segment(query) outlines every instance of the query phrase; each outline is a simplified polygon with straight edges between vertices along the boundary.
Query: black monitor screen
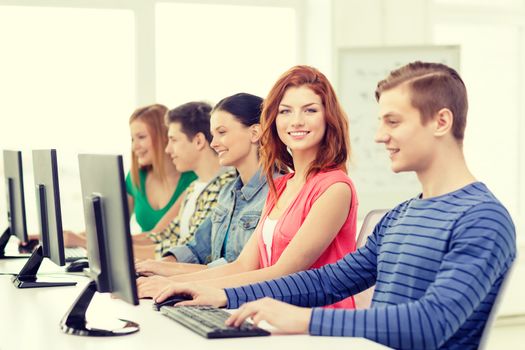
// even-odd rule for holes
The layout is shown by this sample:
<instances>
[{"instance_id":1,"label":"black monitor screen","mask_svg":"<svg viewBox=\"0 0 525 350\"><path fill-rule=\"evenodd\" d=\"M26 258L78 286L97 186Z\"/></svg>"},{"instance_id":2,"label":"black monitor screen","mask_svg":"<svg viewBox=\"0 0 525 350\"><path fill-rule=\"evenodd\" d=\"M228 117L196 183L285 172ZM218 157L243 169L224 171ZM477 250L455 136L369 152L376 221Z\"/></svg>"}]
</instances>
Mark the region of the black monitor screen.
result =
<instances>
[{"instance_id":1,"label":"black monitor screen","mask_svg":"<svg viewBox=\"0 0 525 350\"><path fill-rule=\"evenodd\" d=\"M129 334L138 331L138 324L127 321L117 330L105 330L98 328L89 328L85 323L85 311L95 291L112 293L116 297L134 305L138 305L138 300L134 262L129 223L129 214L123 167L122 156L80 154L79 159L79 167L87 238L88 258L90 262L90 276L93 280L62 320L62 330L69 334L101 336Z\"/></svg>"},{"instance_id":2,"label":"black monitor screen","mask_svg":"<svg viewBox=\"0 0 525 350\"><path fill-rule=\"evenodd\" d=\"M63 266L65 262L60 200L56 150L34 150L32 154L33 158L33 167L37 209L40 234L42 242L43 253L44 257L49 257L56 265Z\"/></svg>"},{"instance_id":3,"label":"black monitor screen","mask_svg":"<svg viewBox=\"0 0 525 350\"><path fill-rule=\"evenodd\" d=\"M3 153L5 188L7 203L7 212L8 226L0 236L0 259L28 257L28 255L21 255L9 256L5 254L5 249L9 241L11 236L16 236L22 242L27 242L28 238L27 234L25 209L23 180L22 159L21 151L14 151L4 150Z\"/></svg>"},{"instance_id":4,"label":"black monitor screen","mask_svg":"<svg viewBox=\"0 0 525 350\"><path fill-rule=\"evenodd\" d=\"M37 274L43 260L46 256L56 264L62 267L65 263L63 236L61 219L56 150L35 150L33 153L33 161L34 179L36 195L36 202L41 240L42 244L35 249L26 263L22 268L18 274L14 276L12 280L15 286L19 288L32 288L49 287L68 286L75 285L76 283L62 280L38 278Z\"/></svg>"},{"instance_id":5,"label":"black monitor screen","mask_svg":"<svg viewBox=\"0 0 525 350\"><path fill-rule=\"evenodd\" d=\"M136 291L134 263L131 241L126 187L121 156L101 155L79 155L79 167L87 238L88 254L90 265L91 277L97 282L98 292L110 292L119 298L133 304L138 304L138 299Z\"/></svg>"},{"instance_id":6,"label":"black monitor screen","mask_svg":"<svg viewBox=\"0 0 525 350\"><path fill-rule=\"evenodd\" d=\"M3 154L4 166L5 187L7 202L7 211L10 233L11 235L15 235L19 240L24 242L27 241L27 232L24 194L22 160L22 155L20 151L16 151L4 150Z\"/></svg>"}]
</instances>

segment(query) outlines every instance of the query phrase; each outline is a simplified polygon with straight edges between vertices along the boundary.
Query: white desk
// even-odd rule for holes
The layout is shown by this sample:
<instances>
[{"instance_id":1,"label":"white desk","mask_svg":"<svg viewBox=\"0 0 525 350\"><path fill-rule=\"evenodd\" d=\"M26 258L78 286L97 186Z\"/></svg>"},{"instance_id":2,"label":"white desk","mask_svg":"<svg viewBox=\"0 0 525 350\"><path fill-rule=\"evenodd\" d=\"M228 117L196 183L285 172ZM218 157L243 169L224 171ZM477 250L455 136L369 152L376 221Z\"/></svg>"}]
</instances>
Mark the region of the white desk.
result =
<instances>
[{"instance_id":1,"label":"white desk","mask_svg":"<svg viewBox=\"0 0 525 350\"><path fill-rule=\"evenodd\" d=\"M123 318L139 323L141 329L137 333L120 337L86 337L63 334L59 327L60 320L89 280L85 277L61 274L52 278L75 280L79 283L74 287L62 287L27 289L17 289L12 285L10 276L0 275L0 350L23 349L88 349L99 350L112 349L140 350L183 349L201 349L228 350L243 349L264 350L282 348L298 348L302 350L337 349L386 349L386 347L362 338L315 337L306 335L273 335L269 337L225 339L205 339L159 313L151 309L152 300L141 300L139 306L132 306L120 300L111 299L108 294L96 294L89 307L87 318L91 320ZM0 260L0 273L18 272L26 259L15 260ZM59 272L64 270L45 260L41 270L46 273Z\"/></svg>"}]
</instances>

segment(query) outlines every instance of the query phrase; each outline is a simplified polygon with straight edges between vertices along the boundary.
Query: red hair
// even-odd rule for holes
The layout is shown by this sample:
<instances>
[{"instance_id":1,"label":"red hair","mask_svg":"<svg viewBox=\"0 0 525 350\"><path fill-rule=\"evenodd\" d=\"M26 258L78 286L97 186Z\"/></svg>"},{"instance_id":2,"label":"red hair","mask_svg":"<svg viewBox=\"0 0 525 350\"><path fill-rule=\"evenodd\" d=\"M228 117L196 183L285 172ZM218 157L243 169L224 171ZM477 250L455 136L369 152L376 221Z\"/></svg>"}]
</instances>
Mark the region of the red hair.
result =
<instances>
[{"instance_id":1,"label":"red hair","mask_svg":"<svg viewBox=\"0 0 525 350\"><path fill-rule=\"evenodd\" d=\"M347 172L346 163L350 155L350 146L347 117L338 100L334 90L327 78L318 70L309 66L300 65L291 68L282 75L273 86L264 102L261 117L262 134L261 141L261 163L271 190L276 195L276 190L273 181L273 175L275 171L282 172L287 172L294 169L293 160L285 145L280 139L278 135L275 121L278 114L278 108L285 93L288 88L306 86L321 98L323 106L326 125L326 130L315 159L309 166L306 173L307 178L325 170L339 169Z\"/></svg>"},{"instance_id":2,"label":"red hair","mask_svg":"<svg viewBox=\"0 0 525 350\"><path fill-rule=\"evenodd\" d=\"M168 142L168 138L167 136L168 130L164 120L166 114L168 109L165 105L158 104L151 105L139 108L134 111L129 120L129 124L135 121L140 121L145 123L152 140L153 150L153 161L151 166L143 167L148 171L154 169L154 171L158 173L163 181L167 180L166 172L164 168L165 162L164 163L165 155L164 150ZM132 150L131 153L131 167L130 171L133 184L138 188L140 188L139 174L139 166L137 157Z\"/></svg>"}]
</instances>

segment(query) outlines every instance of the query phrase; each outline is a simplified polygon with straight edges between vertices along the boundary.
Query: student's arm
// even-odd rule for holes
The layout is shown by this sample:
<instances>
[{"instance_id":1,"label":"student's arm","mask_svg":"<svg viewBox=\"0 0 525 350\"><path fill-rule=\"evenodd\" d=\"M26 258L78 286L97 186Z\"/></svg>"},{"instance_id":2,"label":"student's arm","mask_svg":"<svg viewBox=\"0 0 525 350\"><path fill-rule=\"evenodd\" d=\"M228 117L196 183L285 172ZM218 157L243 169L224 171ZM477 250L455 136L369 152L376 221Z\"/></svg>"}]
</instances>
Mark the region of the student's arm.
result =
<instances>
[{"instance_id":1,"label":"student's arm","mask_svg":"<svg viewBox=\"0 0 525 350\"><path fill-rule=\"evenodd\" d=\"M151 277L157 276L165 278L164 277L193 273L207 269L207 265L200 264L184 263L175 262L167 260L157 260L147 259L136 263L135 271L142 276ZM163 286L168 280L161 280L154 284L161 283ZM147 283L154 283L151 278Z\"/></svg>"},{"instance_id":2,"label":"student's arm","mask_svg":"<svg viewBox=\"0 0 525 350\"><path fill-rule=\"evenodd\" d=\"M222 276L235 275L244 272L255 270L259 268L259 260L257 239L256 235L252 235L246 244L236 260L230 263L213 268L208 269L195 273L169 277L170 280L178 282L192 282L218 278Z\"/></svg>"},{"instance_id":3,"label":"student's arm","mask_svg":"<svg viewBox=\"0 0 525 350\"><path fill-rule=\"evenodd\" d=\"M199 281L207 286L220 288L241 286L247 284L277 278L292 273L308 269L319 257L333 240L348 217L351 204L351 189L346 183L334 183L315 201L301 227L284 251L276 264L259 270L257 236L252 235L236 261L225 265L201 271L196 273L180 275L169 277L173 282L194 282ZM156 295L169 284L168 281L156 279L149 282L145 281L139 283L139 292L143 297ZM333 203L338 203L337 209L333 209Z\"/></svg>"},{"instance_id":4,"label":"student's arm","mask_svg":"<svg viewBox=\"0 0 525 350\"><path fill-rule=\"evenodd\" d=\"M129 194L127 195L128 205L129 219L130 219L134 212L134 197Z\"/></svg>"},{"instance_id":5,"label":"student's arm","mask_svg":"<svg viewBox=\"0 0 525 350\"><path fill-rule=\"evenodd\" d=\"M150 259L154 259L155 257L155 253L156 245L154 244L137 244L134 240L133 245L133 247L134 257L136 261L140 261Z\"/></svg>"},{"instance_id":6,"label":"student's arm","mask_svg":"<svg viewBox=\"0 0 525 350\"><path fill-rule=\"evenodd\" d=\"M237 260L233 263L207 270L199 273L170 277L173 282L193 282L198 281L206 286L219 288L234 287L275 278L299 271L308 269L325 250L337 234L347 218L351 203L351 188L345 183L334 183L314 203L301 227L275 265L260 269L253 269L235 272L229 268L244 256L248 247L254 256L258 257L257 237L253 234ZM158 284L157 289L149 289L152 297L160 294L162 290L176 289L180 286L176 284L170 284L165 281ZM333 209L333 203L338 203L337 209ZM367 288L374 283L366 284Z\"/></svg>"},{"instance_id":7,"label":"student's arm","mask_svg":"<svg viewBox=\"0 0 525 350\"><path fill-rule=\"evenodd\" d=\"M138 245L152 245L154 242L148 237L148 233L150 232L141 232L143 233L135 234L131 235L133 244Z\"/></svg>"},{"instance_id":8,"label":"student's arm","mask_svg":"<svg viewBox=\"0 0 525 350\"><path fill-rule=\"evenodd\" d=\"M263 297L270 297L297 305L304 306L319 306L331 304L363 291L375 284L377 272L377 239L381 224L378 224L364 246L355 252L348 254L335 263L326 265L321 268L298 272L281 278L241 287L225 289L228 299L228 308L237 308L244 303L256 300ZM277 289L283 291L276 293Z\"/></svg>"},{"instance_id":9,"label":"student's arm","mask_svg":"<svg viewBox=\"0 0 525 350\"><path fill-rule=\"evenodd\" d=\"M208 216L197 228L193 237L187 244L174 247L164 254L165 259L170 259L174 261L186 263L201 264L203 265L207 263L212 253L212 223L211 216Z\"/></svg>"},{"instance_id":10,"label":"student's arm","mask_svg":"<svg viewBox=\"0 0 525 350\"><path fill-rule=\"evenodd\" d=\"M320 269L304 271L277 279L241 287L225 289L210 287L200 283L168 283L164 281L162 289L156 294L150 295L158 301L162 301L174 294L186 293L193 296L193 300L183 303L189 305L211 305L219 307L238 308L245 303L269 296L295 304L306 306L313 306L330 304L366 289L373 285L376 279L377 246L376 240L380 225L378 224L364 247L353 253L347 255L336 263L328 265ZM323 294L327 296L322 298L319 305L313 298ZM321 283L328 283L322 289ZM319 276L325 276L324 280Z\"/></svg>"},{"instance_id":11,"label":"student's arm","mask_svg":"<svg viewBox=\"0 0 525 350\"><path fill-rule=\"evenodd\" d=\"M211 235L212 223L209 216L197 229L194 236L190 242L185 245L175 247L170 250L161 261L155 260L146 260L136 264L136 271L141 274L147 276L152 275L169 276L194 272L206 269L207 267L205 264L211 254Z\"/></svg>"},{"instance_id":12,"label":"student's arm","mask_svg":"<svg viewBox=\"0 0 525 350\"><path fill-rule=\"evenodd\" d=\"M179 282L189 282L200 281L238 274L243 272L255 270L259 268L259 260L257 240L256 236L252 235L244 247L237 259L233 262L212 268L202 270L198 272L172 276L168 278L159 276L154 276L146 278L141 278L137 280L138 292L140 298L149 297L153 297L157 295L171 283L179 284Z\"/></svg>"},{"instance_id":13,"label":"student's arm","mask_svg":"<svg viewBox=\"0 0 525 350\"><path fill-rule=\"evenodd\" d=\"M439 348L459 329L480 305L494 286L506 273L515 256L515 238L513 226L501 220L501 216L488 204L477 206L458 221L450 245L450 249L444 257L440 269L432 283L421 298L407 303L363 310L340 310L317 308L312 310L308 331L313 335L330 335L364 337L385 345L396 348ZM245 287L227 290L228 306L234 308L247 299L255 300L252 289L262 295L304 306L317 306L335 301L338 288L333 282L351 285L351 275L345 280L343 275L335 276L342 267L348 256L341 261L318 270L312 270L286 277L282 279ZM250 309L240 317L234 316L234 321L262 312L268 315L280 304L263 305L261 300L243 307ZM294 294L296 286L302 289L300 296L289 295L289 289ZM287 314L298 315L302 309L287 309ZM273 319L266 319L269 323L274 323Z\"/></svg>"},{"instance_id":14,"label":"student's arm","mask_svg":"<svg viewBox=\"0 0 525 350\"><path fill-rule=\"evenodd\" d=\"M86 233L84 232L75 233L75 232L69 230L65 230L63 231L64 243L64 247L81 247L86 248L87 246L87 242Z\"/></svg>"},{"instance_id":15,"label":"student's arm","mask_svg":"<svg viewBox=\"0 0 525 350\"><path fill-rule=\"evenodd\" d=\"M348 217L351 204L351 189L346 183L334 183L315 201L301 227L283 252L276 264L268 267L247 272L206 281L206 285L220 288L241 286L247 284L276 278L296 272L308 269L321 255L331 243ZM338 203L334 209L333 203Z\"/></svg>"},{"instance_id":16,"label":"student's arm","mask_svg":"<svg viewBox=\"0 0 525 350\"><path fill-rule=\"evenodd\" d=\"M259 268L259 255L256 236L252 235L235 261L223 265L193 273L190 273L168 277L155 276L144 278L138 278L137 283L139 298L155 297L168 286L173 285L178 286L182 282L201 281L216 278L223 276L233 275ZM213 290L217 288L209 288Z\"/></svg>"}]
</instances>

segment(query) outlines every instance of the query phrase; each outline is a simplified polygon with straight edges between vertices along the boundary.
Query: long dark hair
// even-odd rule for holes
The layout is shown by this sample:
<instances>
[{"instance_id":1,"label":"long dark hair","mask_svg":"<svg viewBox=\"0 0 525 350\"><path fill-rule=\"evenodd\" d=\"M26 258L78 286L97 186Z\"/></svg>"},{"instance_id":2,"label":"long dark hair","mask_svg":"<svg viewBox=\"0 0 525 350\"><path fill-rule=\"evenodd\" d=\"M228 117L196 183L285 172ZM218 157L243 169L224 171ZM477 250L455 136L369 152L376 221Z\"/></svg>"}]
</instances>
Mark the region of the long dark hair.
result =
<instances>
[{"instance_id":1,"label":"long dark hair","mask_svg":"<svg viewBox=\"0 0 525 350\"><path fill-rule=\"evenodd\" d=\"M212 113L216 111L224 111L229 113L235 117L239 122L248 127L255 124L259 124L261 115L263 99L254 95L246 93L238 93L225 98L218 102L213 108Z\"/></svg>"}]
</instances>

